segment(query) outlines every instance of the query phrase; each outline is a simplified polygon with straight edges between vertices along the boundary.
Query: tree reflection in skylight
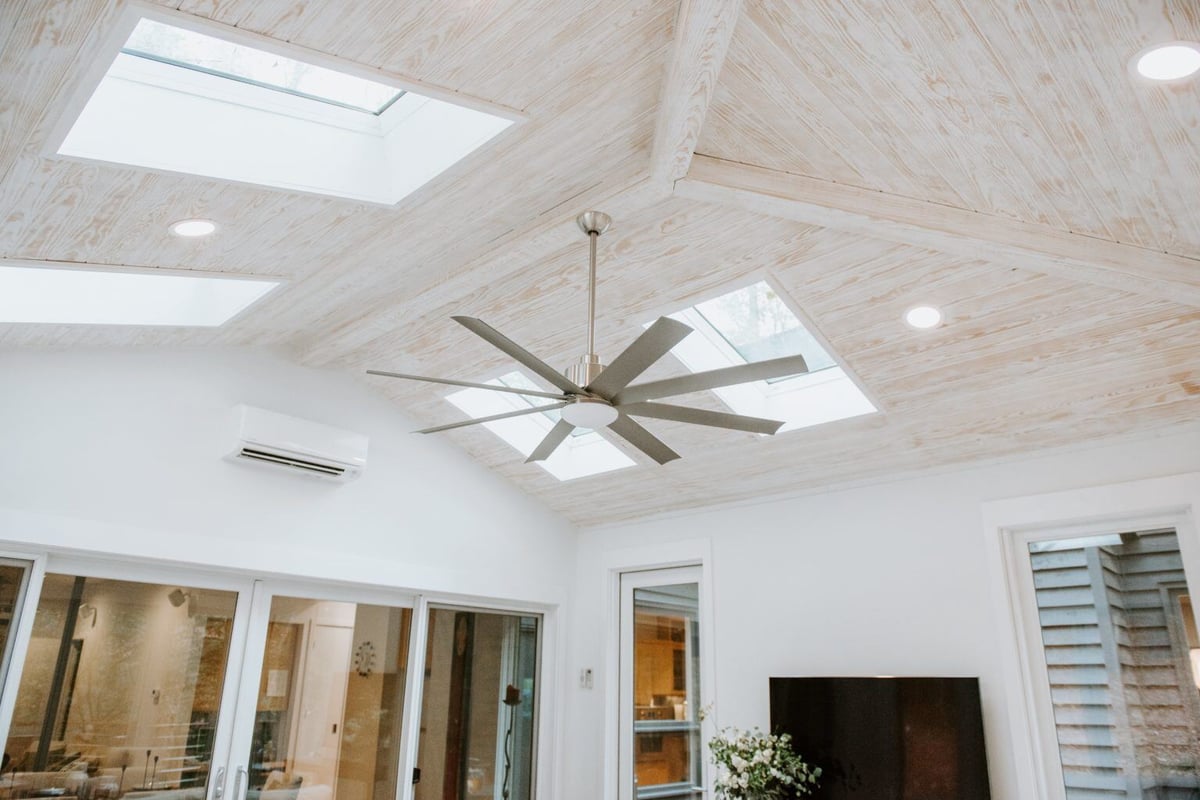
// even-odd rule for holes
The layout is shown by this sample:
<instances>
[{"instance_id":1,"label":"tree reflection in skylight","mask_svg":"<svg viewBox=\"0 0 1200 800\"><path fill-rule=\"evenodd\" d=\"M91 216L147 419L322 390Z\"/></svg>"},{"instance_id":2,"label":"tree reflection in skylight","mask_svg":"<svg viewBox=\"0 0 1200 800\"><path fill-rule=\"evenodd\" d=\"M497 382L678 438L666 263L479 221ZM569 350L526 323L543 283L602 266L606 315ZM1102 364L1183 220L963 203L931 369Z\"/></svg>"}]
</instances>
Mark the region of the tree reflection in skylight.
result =
<instances>
[{"instance_id":1,"label":"tree reflection in skylight","mask_svg":"<svg viewBox=\"0 0 1200 800\"><path fill-rule=\"evenodd\" d=\"M694 306L696 310L748 363L799 354L804 356L810 373L835 366L834 360L804 327L800 321L767 283L760 282Z\"/></svg>"},{"instance_id":2,"label":"tree reflection in skylight","mask_svg":"<svg viewBox=\"0 0 1200 800\"><path fill-rule=\"evenodd\" d=\"M165 62L184 68L197 70L373 114L381 113L404 92L400 89L239 44L143 18L139 22L121 51L128 54Z\"/></svg>"}]
</instances>

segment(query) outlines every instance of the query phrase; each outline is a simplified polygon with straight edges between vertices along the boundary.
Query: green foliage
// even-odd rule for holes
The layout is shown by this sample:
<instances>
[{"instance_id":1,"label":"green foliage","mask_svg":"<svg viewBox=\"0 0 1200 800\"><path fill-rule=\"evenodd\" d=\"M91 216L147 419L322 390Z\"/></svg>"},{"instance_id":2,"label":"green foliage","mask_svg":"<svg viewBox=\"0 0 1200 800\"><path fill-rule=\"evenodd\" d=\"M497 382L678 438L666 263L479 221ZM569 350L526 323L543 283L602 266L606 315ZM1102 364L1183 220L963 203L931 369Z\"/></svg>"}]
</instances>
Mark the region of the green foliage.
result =
<instances>
[{"instance_id":1,"label":"green foliage","mask_svg":"<svg viewBox=\"0 0 1200 800\"><path fill-rule=\"evenodd\" d=\"M714 785L717 796L726 800L788 800L810 794L821 774L821 769L807 764L792 748L790 735L768 735L757 729L746 731L735 728L724 728L709 743L713 761L720 769Z\"/></svg>"}]
</instances>

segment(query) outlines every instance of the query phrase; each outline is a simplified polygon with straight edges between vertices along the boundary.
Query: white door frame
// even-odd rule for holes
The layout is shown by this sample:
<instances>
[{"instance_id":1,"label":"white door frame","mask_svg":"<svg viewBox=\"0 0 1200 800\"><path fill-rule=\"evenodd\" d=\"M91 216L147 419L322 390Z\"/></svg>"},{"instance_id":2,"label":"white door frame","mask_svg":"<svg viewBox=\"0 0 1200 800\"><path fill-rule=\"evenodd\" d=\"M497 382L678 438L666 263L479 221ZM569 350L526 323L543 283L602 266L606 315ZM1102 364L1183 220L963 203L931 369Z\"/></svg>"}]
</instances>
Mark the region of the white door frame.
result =
<instances>
[{"instance_id":1,"label":"white door frame","mask_svg":"<svg viewBox=\"0 0 1200 800\"><path fill-rule=\"evenodd\" d=\"M621 800L635 800L634 781L634 694L633 690L634 660L634 620L633 597L635 590L660 586L695 583L698 590L697 624L700 624L703 606L703 569L698 565L648 570L624 571L619 576L619 633L618 712L617 797ZM708 785L703 738L701 734L700 761L700 786ZM703 697L703 688L708 679L702 666L700 680ZM701 646L708 637L701 633ZM697 696L697 708L704 707Z\"/></svg>"},{"instance_id":2,"label":"white door frame","mask_svg":"<svg viewBox=\"0 0 1200 800\"><path fill-rule=\"evenodd\" d=\"M1200 472L1175 476L987 502L982 507L993 602L1001 643L1002 666L1007 699L1006 706L1019 795L1030 800L1065 800L1066 796L1034 593L1028 546L1033 541L1165 528L1175 529L1189 585L1200 586L1200 537L1196 524L1196 509L1200 507Z\"/></svg>"}]
</instances>

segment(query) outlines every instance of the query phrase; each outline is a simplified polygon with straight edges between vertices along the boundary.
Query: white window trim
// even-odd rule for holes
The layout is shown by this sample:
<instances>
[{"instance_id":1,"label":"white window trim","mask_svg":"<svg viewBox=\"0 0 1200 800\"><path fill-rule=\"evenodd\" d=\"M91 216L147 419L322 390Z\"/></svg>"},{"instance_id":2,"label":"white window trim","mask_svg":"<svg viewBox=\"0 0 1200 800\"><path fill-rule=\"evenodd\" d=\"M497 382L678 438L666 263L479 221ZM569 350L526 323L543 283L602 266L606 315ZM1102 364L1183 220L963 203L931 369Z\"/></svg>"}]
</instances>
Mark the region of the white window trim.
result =
<instances>
[{"instance_id":1,"label":"white window trim","mask_svg":"<svg viewBox=\"0 0 1200 800\"><path fill-rule=\"evenodd\" d=\"M686 306L681 309L677 300L651 309L647 316L652 320L662 316L677 316L694 328L727 364L715 364L707 369L723 366L737 366L748 363L695 308L702 304L761 282L765 283L834 362L834 366L772 384L765 381L713 390L713 394L734 413L771 416L781 413L768 408L773 402L786 401L804 397L804 391L832 382L847 380L872 407L873 411L833 420L783 428L783 433L842 422L887 412L885 406L854 370L849 367L809 316L800 309L778 279L767 270L755 270L716 288L688 298ZM761 399L762 407L751 411L729 401L722 393L748 389ZM676 360L690 372L694 372L684 361L676 356ZM648 328L651 322L642 325Z\"/></svg>"},{"instance_id":2,"label":"white window trim","mask_svg":"<svg viewBox=\"0 0 1200 800\"><path fill-rule=\"evenodd\" d=\"M1171 527L1176 531L1185 572L1191 582L1200 579L1200 540L1195 521L1200 502L1200 472L988 502L981 506L993 601L1001 644L1001 658L1009 728L1019 796L1031 800L1065 800L1066 794L1036 610L1028 544L1039 540Z\"/></svg>"},{"instance_id":3,"label":"white window trim","mask_svg":"<svg viewBox=\"0 0 1200 800\"><path fill-rule=\"evenodd\" d=\"M127 0L120 11L95 34L86 51L93 57L81 66L71 88L64 93L41 153L46 159L92 164L98 161L169 177L181 173L207 180L251 186L255 188L355 201L391 209L427 183L453 171L468 169L472 159L487 158L486 148L530 119L528 114L508 106L459 93L386 70L373 68L311 49L159 5L148 0ZM87 150L72 154L60 153L73 129L106 76L112 63L107 54L117 55L140 20L146 18L335 71L392 86L412 95L506 120L507 127L488 137L431 176L418 175L418 183L404 170L390 178L388 186L365 190L351 186L309 185L302 181L265 181L260 173L250 177L222 173L211 175L182 169L173 159L169 165L152 160L139 160L133 164L101 156ZM369 118L368 126L377 126L387 135L407 114L394 107L378 117L365 112L347 112ZM347 118L331 112L342 110L330 105L315 116L327 121ZM274 109L288 104L282 97L267 101ZM351 130L360 124L331 126ZM392 163L384 148L385 163ZM265 89L258 93L279 94ZM399 199L390 199L404 189ZM391 142L393 149L402 143Z\"/></svg>"},{"instance_id":4,"label":"white window trim","mask_svg":"<svg viewBox=\"0 0 1200 800\"><path fill-rule=\"evenodd\" d=\"M608 623L606 627L604 643L605 660L604 673L599 678L604 684L604 752L602 768L602 799L620 800L621 704L622 655L621 650L621 574L689 567L699 569L699 612L701 688L698 706L709 710L701 726L701 747L702 779L705 799L711 796L711 768L707 756L709 739L719 727L715 711L718 686L714 652L715 628L713 608L712 546L709 538L614 550L607 553L603 563Z\"/></svg>"}]
</instances>

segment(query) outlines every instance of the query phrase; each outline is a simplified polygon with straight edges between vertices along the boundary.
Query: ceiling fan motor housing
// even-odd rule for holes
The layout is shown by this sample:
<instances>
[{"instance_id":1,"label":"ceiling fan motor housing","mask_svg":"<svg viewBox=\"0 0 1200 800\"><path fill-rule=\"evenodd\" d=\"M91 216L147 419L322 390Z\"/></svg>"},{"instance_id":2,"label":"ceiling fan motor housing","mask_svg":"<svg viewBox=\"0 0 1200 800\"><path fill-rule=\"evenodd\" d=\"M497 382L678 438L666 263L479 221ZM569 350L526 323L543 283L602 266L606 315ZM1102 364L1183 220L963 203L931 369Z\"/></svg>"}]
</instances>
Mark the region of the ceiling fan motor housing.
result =
<instances>
[{"instance_id":1,"label":"ceiling fan motor housing","mask_svg":"<svg viewBox=\"0 0 1200 800\"><path fill-rule=\"evenodd\" d=\"M564 372L565 376L578 386L585 387L592 383L604 369L605 365L600 362L598 354L588 354L581 357L578 362L568 367Z\"/></svg>"}]
</instances>

